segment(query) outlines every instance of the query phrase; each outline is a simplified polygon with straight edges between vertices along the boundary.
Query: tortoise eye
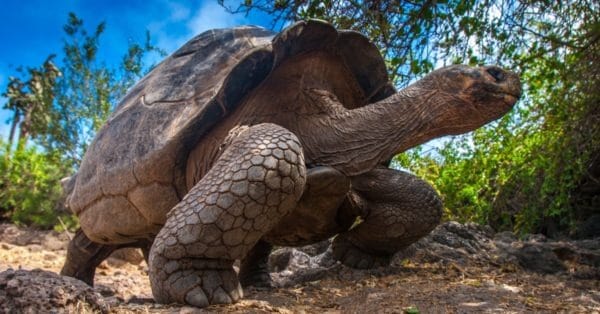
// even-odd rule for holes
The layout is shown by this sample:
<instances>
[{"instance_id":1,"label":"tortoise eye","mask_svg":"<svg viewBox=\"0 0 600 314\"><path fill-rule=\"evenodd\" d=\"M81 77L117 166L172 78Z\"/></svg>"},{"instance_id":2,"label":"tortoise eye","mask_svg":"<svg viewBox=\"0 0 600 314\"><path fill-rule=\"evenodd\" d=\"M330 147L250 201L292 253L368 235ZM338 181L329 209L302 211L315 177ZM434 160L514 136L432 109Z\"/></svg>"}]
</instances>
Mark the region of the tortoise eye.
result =
<instances>
[{"instance_id":1,"label":"tortoise eye","mask_svg":"<svg viewBox=\"0 0 600 314\"><path fill-rule=\"evenodd\" d=\"M490 74L496 81L496 82L500 82L504 81L506 77L504 71L501 69L497 67L490 67L486 69L486 72Z\"/></svg>"}]
</instances>

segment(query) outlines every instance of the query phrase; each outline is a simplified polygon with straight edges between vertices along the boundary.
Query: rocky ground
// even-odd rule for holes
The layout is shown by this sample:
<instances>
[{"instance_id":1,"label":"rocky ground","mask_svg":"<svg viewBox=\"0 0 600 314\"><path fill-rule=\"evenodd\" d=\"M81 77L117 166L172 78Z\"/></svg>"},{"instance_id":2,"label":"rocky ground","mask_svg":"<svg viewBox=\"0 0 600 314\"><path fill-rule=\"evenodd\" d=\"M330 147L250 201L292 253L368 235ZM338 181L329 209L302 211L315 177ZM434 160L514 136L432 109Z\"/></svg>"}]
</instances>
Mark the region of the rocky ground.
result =
<instances>
[{"instance_id":1,"label":"rocky ground","mask_svg":"<svg viewBox=\"0 0 600 314\"><path fill-rule=\"evenodd\" d=\"M333 261L327 243L296 249L278 249L271 257L272 276L279 287L271 290L247 290L245 300L229 306L212 306L204 310L174 305L160 305L153 303L145 263L138 251L124 251L102 263L96 274L96 285L93 289L79 281L57 275L64 260L69 235L21 228L6 224L0 226L0 312L17 313L71 312L76 313L108 312L113 313L180 313L213 312L266 313L270 312L293 313L461 313L469 312L508 313L536 312L600 313L600 239L572 241L551 241L540 235L532 235L521 241L509 233L494 233L486 227L449 222L439 226L432 234L395 256L391 266L365 271L349 269Z\"/></svg>"}]
</instances>

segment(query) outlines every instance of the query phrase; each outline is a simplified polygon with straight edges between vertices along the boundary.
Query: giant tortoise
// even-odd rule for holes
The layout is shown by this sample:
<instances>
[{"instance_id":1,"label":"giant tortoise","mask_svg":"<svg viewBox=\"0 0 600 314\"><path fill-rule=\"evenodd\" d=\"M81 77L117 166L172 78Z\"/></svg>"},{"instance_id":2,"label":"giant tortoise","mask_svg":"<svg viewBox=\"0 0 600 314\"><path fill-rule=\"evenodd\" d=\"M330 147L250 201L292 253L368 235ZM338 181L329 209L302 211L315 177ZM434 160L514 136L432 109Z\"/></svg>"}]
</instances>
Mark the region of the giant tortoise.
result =
<instances>
[{"instance_id":1,"label":"giant tortoise","mask_svg":"<svg viewBox=\"0 0 600 314\"><path fill-rule=\"evenodd\" d=\"M358 32L336 29L324 21L301 21L276 34L258 27L242 27L209 31L196 36L155 68L127 93L86 151L67 202L79 219L81 227L70 244L62 273L92 284L96 266L114 250L123 247L141 247L148 259L150 279L155 300L162 303L176 302L201 307L213 304L234 302L242 297L242 285L270 285L266 264L272 245L293 246L309 244L336 236L332 243L333 256L348 267L365 268L386 264L394 253L430 232L441 219L442 203L432 187L414 175L386 167L394 155L436 137L470 131L504 115L520 96L520 81L515 74L495 66L471 67L455 65L438 69L398 93L388 80L385 64L376 46ZM233 268L234 261L241 260L239 275Z\"/></svg>"}]
</instances>

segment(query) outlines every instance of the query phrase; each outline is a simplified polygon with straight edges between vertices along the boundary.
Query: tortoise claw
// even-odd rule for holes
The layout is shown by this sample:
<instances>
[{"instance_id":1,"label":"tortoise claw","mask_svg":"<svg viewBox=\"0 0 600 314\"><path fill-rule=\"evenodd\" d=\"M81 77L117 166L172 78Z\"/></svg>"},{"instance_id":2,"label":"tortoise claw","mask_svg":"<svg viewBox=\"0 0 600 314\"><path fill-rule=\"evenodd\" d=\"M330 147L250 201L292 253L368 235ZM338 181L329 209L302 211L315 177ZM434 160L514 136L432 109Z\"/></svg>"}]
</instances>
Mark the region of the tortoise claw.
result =
<instances>
[{"instance_id":1,"label":"tortoise claw","mask_svg":"<svg viewBox=\"0 0 600 314\"><path fill-rule=\"evenodd\" d=\"M225 261L205 259L197 259L193 260L183 259L179 263L171 261L171 264L161 269L159 276L161 282L155 282L152 286L154 296L158 302L166 304L173 303L188 304L193 306L202 308L212 304L229 304L234 303L243 297L243 292L234 269L231 265L232 261Z\"/></svg>"}]
</instances>

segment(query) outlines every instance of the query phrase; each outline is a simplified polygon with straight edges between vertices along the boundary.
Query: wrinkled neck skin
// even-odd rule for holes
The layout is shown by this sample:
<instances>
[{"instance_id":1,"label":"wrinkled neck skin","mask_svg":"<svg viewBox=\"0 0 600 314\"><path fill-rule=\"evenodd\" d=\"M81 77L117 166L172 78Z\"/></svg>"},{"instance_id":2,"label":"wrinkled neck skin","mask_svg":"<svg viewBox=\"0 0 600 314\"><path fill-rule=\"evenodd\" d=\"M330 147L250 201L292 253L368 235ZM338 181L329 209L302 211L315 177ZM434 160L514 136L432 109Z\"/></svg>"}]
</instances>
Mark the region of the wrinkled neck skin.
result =
<instances>
[{"instance_id":1,"label":"wrinkled neck skin","mask_svg":"<svg viewBox=\"0 0 600 314\"><path fill-rule=\"evenodd\" d=\"M379 102L355 109L347 110L338 103L327 104L335 109L335 113L307 119L299 118L298 132L309 160L306 160L314 166L321 165L329 165L350 176L358 175L368 171L389 160L395 155L417 145L443 135L461 133L472 128L457 121L452 121L447 111L447 102L449 95L444 95L436 89L426 89L417 85L413 85ZM324 102L335 102L335 98L321 97Z\"/></svg>"}]
</instances>

